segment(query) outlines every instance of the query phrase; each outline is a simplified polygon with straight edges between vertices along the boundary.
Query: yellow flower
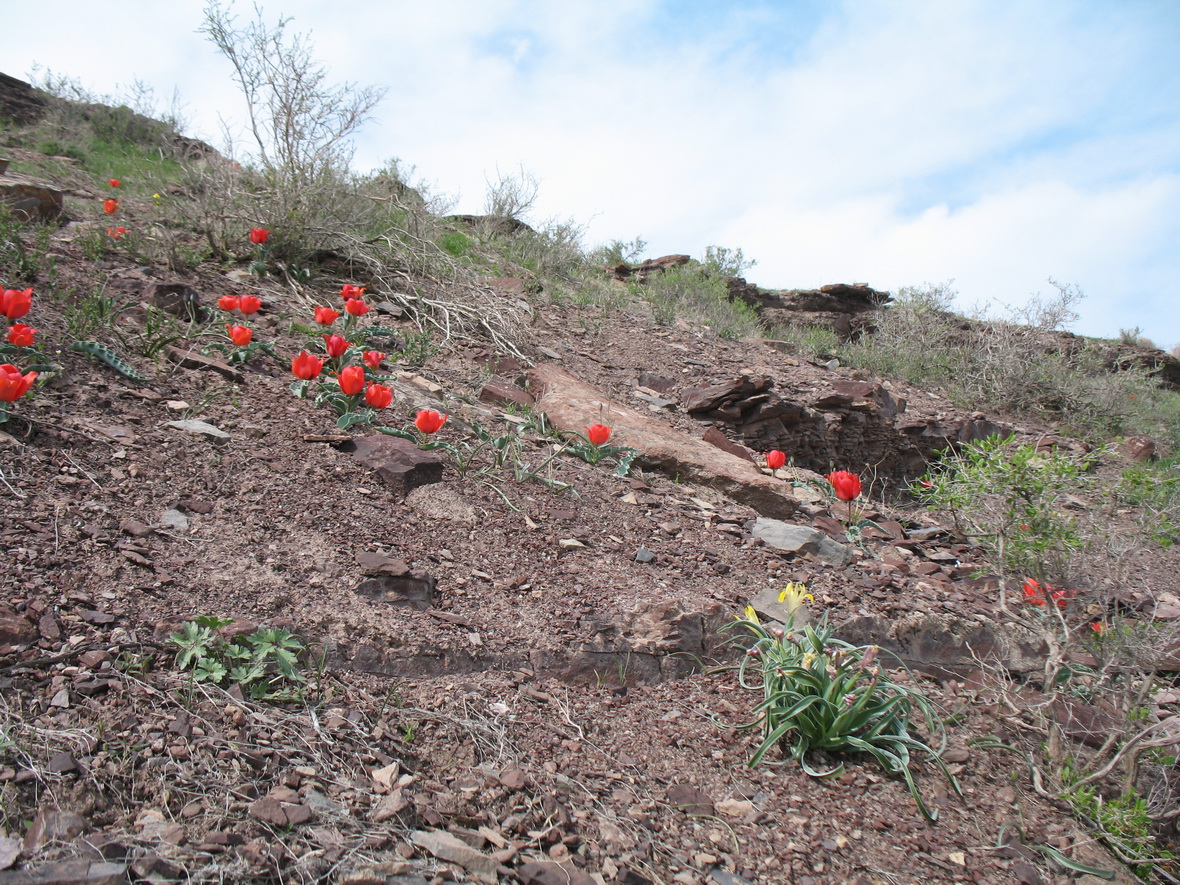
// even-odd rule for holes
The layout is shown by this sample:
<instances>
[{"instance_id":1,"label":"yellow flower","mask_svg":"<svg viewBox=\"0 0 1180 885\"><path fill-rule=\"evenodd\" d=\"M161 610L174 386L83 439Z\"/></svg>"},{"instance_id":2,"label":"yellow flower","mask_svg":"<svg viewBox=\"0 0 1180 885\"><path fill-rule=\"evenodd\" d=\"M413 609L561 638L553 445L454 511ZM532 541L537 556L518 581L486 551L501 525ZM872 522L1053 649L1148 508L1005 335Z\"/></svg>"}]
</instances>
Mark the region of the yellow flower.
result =
<instances>
[{"instance_id":1,"label":"yellow flower","mask_svg":"<svg viewBox=\"0 0 1180 885\"><path fill-rule=\"evenodd\" d=\"M785 603L788 613L793 613L807 600L814 602L814 598L812 594L808 593L805 584L798 582L790 582L779 595L779 602Z\"/></svg>"},{"instance_id":2,"label":"yellow flower","mask_svg":"<svg viewBox=\"0 0 1180 885\"><path fill-rule=\"evenodd\" d=\"M153 195L153 199L155 200L159 200L160 198L160 194L158 193L154 193Z\"/></svg>"},{"instance_id":3,"label":"yellow flower","mask_svg":"<svg viewBox=\"0 0 1180 885\"><path fill-rule=\"evenodd\" d=\"M744 612L746 619L756 624L760 624L760 621L756 612L752 606L747 605Z\"/></svg>"},{"instance_id":4,"label":"yellow flower","mask_svg":"<svg viewBox=\"0 0 1180 885\"><path fill-rule=\"evenodd\" d=\"M804 654L801 664L804 669L809 669L815 661L817 657L815 653L808 652Z\"/></svg>"}]
</instances>

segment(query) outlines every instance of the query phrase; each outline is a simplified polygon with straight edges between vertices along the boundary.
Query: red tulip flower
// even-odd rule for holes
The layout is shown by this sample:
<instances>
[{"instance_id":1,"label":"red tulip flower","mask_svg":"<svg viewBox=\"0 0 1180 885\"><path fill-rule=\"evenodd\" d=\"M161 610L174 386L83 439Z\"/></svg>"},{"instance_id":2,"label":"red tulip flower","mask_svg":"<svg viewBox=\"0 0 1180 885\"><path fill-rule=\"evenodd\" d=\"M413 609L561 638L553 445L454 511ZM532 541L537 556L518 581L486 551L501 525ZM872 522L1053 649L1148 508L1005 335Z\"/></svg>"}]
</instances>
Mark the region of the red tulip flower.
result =
<instances>
[{"instance_id":1,"label":"red tulip flower","mask_svg":"<svg viewBox=\"0 0 1180 885\"><path fill-rule=\"evenodd\" d=\"M362 298L365 291L365 287L361 287L350 284L343 284L341 291L342 297L346 300Z\"/></svg>"},{"instance_id":2,"label":"red tulip flower","mask_svg":"<svg viewBox=\"0 0 1180 885\"><path fill-rule=\"evenodd\" d=\"M11 364L2 364L0 368L0 402L14 402L26 393L38 376L38 372L30 372L22 376L19 369Z\"/></svg>"},{"instance_id":3,"label":"red tulip flower","mask_svg":"<svg viewBox=\"0 0 1180 885\"><path fill-rule=\"evenodd\" d=\"M236 347L243 347L249 344L252 339L252 330L246 327L239 325L226 325L228 335Z\"/></svg>"},{"instance_id":4,"label":"red tulip flower","mask_svg":"<svg viewBox=\"0 0 1180 885\"><path fill-rule=\"evenodd\" d=\"M345 310L351 315L359 317L363 315L369 311L370 306L364 302L361 298L358 297L349 299L345 303Z\"/></svg>"},{"instance_id":5,"label":"red tulip flower","mask_svg":"<svg viewBox=\"0 0 1180 885\"><path fill-rule=\"evenodd\" d=\"M266 243L269 236L269 232L267 229L259 228L250 229L249 236L249 240L256 245L262 245Z\"/></svg>"},{"instance_id":6,"label":"red tulip flower","mask_svg":"<svg viewBox=\"0 0 1180 885\"><path fill-rule=\"evenodd\" d=\"M449 415L440 413L434 410L422 410L418 412L414 423L418 430L425 434L429 435L438 431L445 423Z\"/></svg>"},{"instance_id":7,"label":"red tulip flower","mask_svg":"<svg viewBox=\"0 0 1180 885\"><path fill-rule=\"evenodd\" d=\"M108 183L113 188L117 188L121 185L121 181L117 179L111 178Z\"/></svg>"},{"instance_id":8,"label":"red tulip flower","mask_svg":"<svg viewBox=\"0 0 1180 885\"><path fill-rule=\"evenodd\" d=\"M1026 602L1038 607L1044 607L1048 601L1052 601L1059 609L1065 608L1069 601L1076 597L1076 590L1056 589L1047 584L1042 587L1035 579L1029 578L1023 583L1023 590Z\"/></svg>"},{"instance_id":9,"label":"red tulip flower","mask_svg":"<svg viewBox=\"0 0 1180 885\"><path fill-rule=\"evenodd\" d=\"M239 308L243 315L252 315L260 310L262 302L258 296L246 295L239 298Z\"/></svg>"},{"instance_id":10,"label":"red tulip flower","mask_svg":"<svg viewBox=\"0 0 1180 885\"><path fill-rule=\"evenodd\" d=\"M350 343L340 335L336 334L324 335L325 344L327 353L330 358L336 359L344 355L350 346Z\"/></svg>"},{"instance_id":11,"label":"red tulip flower","mask_svg":"<svg viewBox=\"0 0 1180 885\"><path fill-rule=\"evenodd\" d=\"M341 313L326 307L322 307L316 306L314 312L314 317L316 322L321 325L328 326L332 325Z\"/></svg>"},{"instance_id":12,"label":"red tulip flower","mask_svg":"<svg viewBox=\"0 0 1180 885\"><path fill-rule=\"evenodd\" d=\"M240 304L240 299L236 296L230 295L220 296L217 303L219 308L225 311L232 311L239 308Z\"/></svg>"},{"instance_id":13,"label":"red tulip flower","mask_svg":"<svg viewBox=\"0 0 1180 885\"><path fill-rule=\"evenodd\" d=\"M107 228L106 232L111 239L117 242L122 240L126 234L126 228L122 226Z\"/></svg>"},{"instance_id":14,"label":"red tulip flower","mask_svg":"<svg viewBox=\"0 0 1180 885\"><path fill-rule=\"evenodd\" d=\"M360 393L365 384L364 373L363 367L354 365L342 369L338 374L337 378L341 391L346 395L351 396Z\"/></svg>"},{"instance_id":15,"label":"red tulip flower","mask_svg":"<svg viewBox=\"0 0 1180 885\"><path fill-rule=\"evenodd\" d=\"M363 352L362 359L365 364L375 371L379 369L382 362L387 356L384 352L373 350L367 350Z\"/></svg>"},{"instance_id":16,"label":"red tulip flower","mask_svg":"<svg viewBox=\"0 0 1180 885\"><path fill-rule=\"evenodd\" d=\"M314 356L303 350L293 359L291 367L293 373L298 379L309 381L318 377L323 367L323 359Z\"/></svg>"},{"instance_id":17,"label":"red tulip flower","mask_svg":"<svg viewBox=\"0 0 1180 885\"><path fill-rule=\"evenodd\" d=\"M365 399L368 405L376 409L383 409L389 406L393 398L392 390L387 386L376 384L370 384L365 391Z\"/></svg>"},{"instance_id":18,"label":"red tulip flower","mask_svg":"<svg viewBox=\"0 0 1180 885\"><path fill-rule=\"evenodd\" d=\"M18 319L27 314L31 307L32 287L25 290L4 290L0 295L0 314L10 320Z\"/></svg>"},{"instance_id":19,"label":"red tulip flower","mask_svg":"<svg viewBox=\"0 0 1180 885\"><path fill-rule=\"evenodd\" d=\"M108 199L104 201L103 208L104 213L111 215L115 214L120 204L120 201L115 199Z\"/></svg>"},{"instance_id":20,"label":"red tulip flower","mask_svg":"<svg viewBox=\"0 0 1180 885\"><path fill-rule=\"evenodd\" d=\"M611 433L611 428L602 424L593 424L585 428L588 440L595 446L599 446L603 445L610 439Z\"/></svg>"},{"instance_id":21,"label":"red tulip flower","mask_svg":"<svg viewBox=\"0 0 1180 885\"><path fill-rule=\"evenodd\" d=\"M17 347L29 347L33 345L37 330L22 324L14 324L8 329L6 337L11 344Z\"/></svg>"},{"instance_id":22,"label":"red tulip flower","mask_svg":"<svg viewBox=\"0 0 1180 885\"><path fill-rule=\"evenodd\" d=\"M850 502L861 494L862 488L859 476L848 471L840 470L826 475L836 493L838 499L843 501Z\"/></svg>"},{"instance_id":23,"label":"red tulip flower","mask_svg":"<svg viewBox=\"0 0 1180 885\"><path fill-rule=\"evenodd\" d=\"M776 471L782 468L786 462L786 457L785 453L779 450L771 450L765 454L767 467L772 471Z\"/></svg>"}]
</instances>

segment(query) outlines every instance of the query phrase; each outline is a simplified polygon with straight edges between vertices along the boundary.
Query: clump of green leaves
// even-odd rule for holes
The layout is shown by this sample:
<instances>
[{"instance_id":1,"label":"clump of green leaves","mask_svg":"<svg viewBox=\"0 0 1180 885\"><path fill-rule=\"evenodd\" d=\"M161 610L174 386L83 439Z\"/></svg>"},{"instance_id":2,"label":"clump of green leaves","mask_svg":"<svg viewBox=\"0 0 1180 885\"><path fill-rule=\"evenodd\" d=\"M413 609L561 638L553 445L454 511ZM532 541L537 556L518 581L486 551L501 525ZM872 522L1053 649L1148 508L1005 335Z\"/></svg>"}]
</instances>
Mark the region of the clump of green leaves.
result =
<instances>
[{"instance_id":1,"label":"clump of green leaves","mask_svg":"<svg viewBox=\"0 0 1180 885\"><path fill-rule=\"evenodd\" d=\"M1173 852L1158 848L1154 828L1155 824L1149 811L1147 800L1140 796L1133 794L1107 799L1091 785L1078 785L1066 788L1063 795L1079 816L1088 819L1095 831L1115 852L1120 859L1131 865L1137 875L1145 879L1151 875L1155 864L1175 860ZM1068 781L1071 773L1067 767L1064 780Z\"/></svg>"},{"instance_id":2,"label":"clump of green leaves","mask_svg":"<svg viewBox=\"0 0 1180 885\"><path fill-rule=\"evenodd\" d=\"M876 646L855 646L835 638L826 618L818 626L767 628L750 612L730 626L749 632L754 639L737 667L741 687L761 691L764 699L755 707L755 719L737 727L762 730L762 740L748 763L756 767L776 745L788 759L798 762L805 772L814 777L838 776L845 768L842 761L828 768L816 768L809 757L816 751L828 753L868 753L887 773L903 777L921 813L929 820L937 819L937 809L930 809L920 797L911 769L911 752L919 751L931 758L947 778L955 792L961 795L959 786L940 757L946 737L931 701L919 691L894 681L877 661L881 650ZM928 733L942 735L942 745L936 750L910 732L910 719L916 710L923 716Z\"/></svg>"},{"instance_id":3,"label":"clump of green leaves","mask_svg":"<svg viewBox=\"0 0 1180 885\"><path fill-rule=\"evenodd\" d=\"M1061 508L1066 495L1077 491L1084 483L1092 462L1057 451L1038 451L1034 445L1014 443L1014 436L1002 437L996 435L945 453L941 462L911 488L918 498L933 509L951 514L957 530L977 540L995 561L1008 572L1042 580L1068 581L1070 555L1083 546L1076 521Z\"/></svg>"},{"instance_id":4,"label":"clump of green leaves","mask_svg":"<svg viewBox=\"0 0 1180 885\"><path fill-rule=\"evenodd\" d=\"M263 628L241 638L223 639L217 632L232 623L232 619L202 616L183 624L179 631L169 636L167 642L177 648L176 664L180 669L189 671L193 680L222 686L236 684L251 698L261 700L289 700L299 696L307 678L299 670L299 656L307 649L301 638L283 628Z\"/></svg>"}]
</instances>

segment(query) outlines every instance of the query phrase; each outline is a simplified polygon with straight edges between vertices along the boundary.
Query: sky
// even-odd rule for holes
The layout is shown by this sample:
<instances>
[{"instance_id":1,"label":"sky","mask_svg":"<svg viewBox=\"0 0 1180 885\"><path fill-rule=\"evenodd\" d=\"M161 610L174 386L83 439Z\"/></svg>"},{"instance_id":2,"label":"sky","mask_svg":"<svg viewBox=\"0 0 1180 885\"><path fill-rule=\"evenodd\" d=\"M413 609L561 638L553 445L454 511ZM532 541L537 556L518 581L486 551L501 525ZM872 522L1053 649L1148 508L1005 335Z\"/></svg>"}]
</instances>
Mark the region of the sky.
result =
<instances>
[{"instance_id":1,"label":"sky","mask_svg":"<svg viewBox=\"0 0 1180 885\"><path fill-rule=\"evenodd\" d=\"M580 224L586 246L643 238L646 258L677 252L702 257L709 244L739 249L756 263L746 277L764 288L809 288L836 282L864 282L883 290L953 281L958 310L1003 309L1057 293L1050 280L1084 291L1074 332L1108 338L1135 327L1163 348L1180 345L1180 0L562 0L259 0L265 21L291 17L290 31L307 35L332 79L389 90L356 139L354 167L363 172L397 158L460 212L482 212L488 182L523 169L541 183L529 222ZM153 86L162 107L176 93L192 134L222 148L228 131L244 149L244 106L227 62L200 33L203 0L121 0L120 4L43 0L5 8L3 73L28 79L36 67L74 78L96 94L125 94L136 79ZM242 25L254 15L252 4L239 1L233 9Z\"/></svg>"}]
</instances>

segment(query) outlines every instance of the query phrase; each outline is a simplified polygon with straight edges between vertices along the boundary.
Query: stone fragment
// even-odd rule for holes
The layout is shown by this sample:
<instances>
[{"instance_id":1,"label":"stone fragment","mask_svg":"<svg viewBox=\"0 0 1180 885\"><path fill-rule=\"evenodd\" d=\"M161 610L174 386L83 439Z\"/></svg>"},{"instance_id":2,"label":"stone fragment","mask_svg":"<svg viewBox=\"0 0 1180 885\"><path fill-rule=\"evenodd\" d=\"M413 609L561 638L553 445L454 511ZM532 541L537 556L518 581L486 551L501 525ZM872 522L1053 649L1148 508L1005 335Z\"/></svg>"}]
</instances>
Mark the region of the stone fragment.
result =
<instances>
[{"instance_id":1,"label":"stone fragment","mask_svg":"<svg viewBox=\"0 0 1180 885\"><path fill-rule=\"evenodd\" d=\"M153 287L151 298L153 304L161 310L189 322L205 321L207 312L202 308L200 292L184 283L159 283Z\"/></svg>"},{"instance_id":2,"label":"stone fragment","mask_svg":"<svg viewBox=\"0 0 1180 885\"><path fill-rule=\"evenodd\" d=\"M412 570L405 562L377 553L358 553L357 560L368 577L357 585L355 592L367 598L393 605L406 606L419 610L425 610L433 607L436 579L421 570Z\"/></svg>"},{"instance_id":3,"label":"stone fragment","mask_svg":"<svg viewBox=\"0 0 1180 885\"><path fill-rule=\"evenodd\" d=\"M711 798L701 790L689 784L679 783L672 783L667 790L668 801L675 808L689 815L713 816L715 810Z\"/></svg>"},{"instance_id":4,"label":"stone fragment","mask_svg":"<svg viewBox=\"0 0 1180 885\"><path fill-rule=\"evenodd\" d=\"M61 191L47 184L26 179L18 180L14 177L0 175L0 204L4 204L17 220L51 223L63 218L63 195Z\"/></svg>"},{"instance_id":5,"label":"stone fragment","mask_svg":"<svg viewBox=\"0 0 1180 885\"><path fill-rule=\"evenodd\" d=\"M409 801L405 796L402 787L398 787L384 797L370 810L369 817L374 823L382 823L395 817L409 806Z\"/></svg>"},{"instance_id":6,"label":"stone fragment","mask_svg":"<svg viewBox=\"0 0 1180 885\"><path fill-rule=\"evenodd\" d=\"M777 519L759 517L750 532L770 546L782 551L804 555L834 567L845 567L852 561L852 553L849 548L829 538L826 534L808 526L793 525Z\"/></svg>"},{"instance_id":7,"label":"stone fragment","mask_svg":"<svg viewBox=\"0 0 1180 885\"><path fill-rule=\"evenodd\" d=\"M560 863L549 861L529 861L516 868L515 874L521 885L596 885L597 881L594 877L579 869L570 860Z\"/></svg>"},{"instance_id":8,"label":"stone fragment","mask_svg":"<svg viewBox=\"0 0 1180 885\"><path fill-rule=\"evenodd\" d=\"M223 360L205 355L193 350L188 350L170 344L164 351L166 356L183 368L214 371L234 383L243 383L245 379L244 373Z\"/></svg>"},{"instance_id":9,"label":"stone fragment","mask_svg":"<svg viewBox=\"0 0 1180 885\"><path fill-rule=\"evenodd\" d=\"M231 435L209 423L195 419L172 421L166 422L166 426L186 432L203 436L217 443L225 443L231 440Z\"/></svg>"},{"instance_id":10,"label":"stone fragment","mask_svg":"<svg viewBox=\"0 0 1180 885\"><path fill-rule=\"evenodd\" d=\"M634 561L640 563L651 563L656 557L655 553L645 547L639 547L634 556Z\"/></svg>"},{"instance_id":11,"label":"stone fragment","mask_svg":"<svg viewBox=\"0 0 1180 885\"><path fill-rule=\"evenodd\" d=\"M381 435L371 435L354 440L353 458L364 466L373 470L400 500L404 500L410 491L419 487L439 482L443 477L444 464L436 455L422 450L409 440Z\"/></svg>"},{"instance_id":12,"label":"stone fragment","mask_svg":"<svg viewBox=\"0 0 1180 885\"><path fill-rule=\"evenodd\" d=\"M170 509L163 512L160 518L160 525L178 531L188 531L190 524L189 519L179 509Z\"/></svg>"},{"instance_id":13,"label":"stone fragment","mask_svg":"<svg viewBox=\"0 0 1180 885\"><path fill-rule=\"evenodd\" d=\"M40 634L38 627L5 603L0 602L0 644L7 645L20 645L35 642Z\"/></svg>"},{"instance_id":14,"label":"stone fragment","mask_svg":"<svg viewBox=\"0 0 1180 885\"><path fill-rule=\"evenodd\" d=\"M24 839L23 854L33 855L50 842L70 842L88 829L84 818L77 814L55 808L42 808L37 814Z\"/></svg>"},{"instance_id":15,"label":"stone fragment","mask_svg":"<svg viewBox=\"0 0 1180 885\"><path fill-rule=\"evenodd\" d=\"M127 864L81 860L69 860L24 870L0 872L0 885L116 885L127 881Z\"/></svg>"},{"instance_id":16,"label":"stone fragment","mask_svg":"<svg viewBox=\"0 0 1180 885\"><path fill-rule=\"evenodd\" d=\"M497 882L497 864L494 859L473 848L460 839L446 832L434 830L428 831L417 830L410 833L410 841L439 859L460 865L479 881L493 884Z\"/></svg>"},{"instance_id":17,"label":"stone fragment","mask_svg":"<svg viewBox=\"0 0 1180 885\"><path fill-rule=\"evenodd\" d=\"M810 623L810 612L805 604L798 605L792 613L785 602L780 602L778 598L782 589L771 586L763 589L750 600L749 604L762 619L777 622L784 625L791 621L794 627L801 628Z\"/></svg>"},{"instance_id":18,"label":"stone fragment","mask_svg":"<svg viewBox=\"0 0 1180 885\"><path fill-rule=\"evenodd\" d=\"M747 448L730 440L722 431L715 427L709 427L702 437L704 441L722 450L755 464L757 463Z\"/></svg>"},{"instance_id":19,"label":"stone fragment","mask_svg":"<svg viewBox=\"0 0 1180 885\"><path fill-rule=\"evenodd\" d=\"M0 830L0 870L5 870L12 866L21 853L21 842L18 838L9 837Z\"/></svg>"},{"instance_id":20,"label":"stone fragment","mask_svg":"<svg viewBox=\"0 0 1180 885\"><path fill-rule=\"evenodd\" d=\"M510 404L526 407L532 407L535 401L531 394L507 379L497 376L491 376L480 388L479 401L503 406Z\"/></svg>"}]
</instances>

